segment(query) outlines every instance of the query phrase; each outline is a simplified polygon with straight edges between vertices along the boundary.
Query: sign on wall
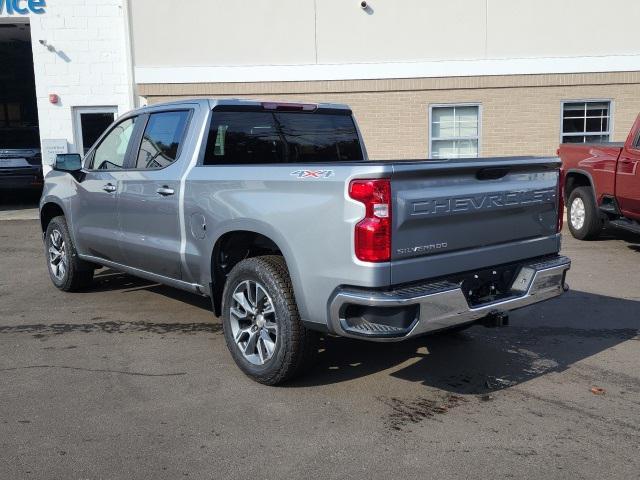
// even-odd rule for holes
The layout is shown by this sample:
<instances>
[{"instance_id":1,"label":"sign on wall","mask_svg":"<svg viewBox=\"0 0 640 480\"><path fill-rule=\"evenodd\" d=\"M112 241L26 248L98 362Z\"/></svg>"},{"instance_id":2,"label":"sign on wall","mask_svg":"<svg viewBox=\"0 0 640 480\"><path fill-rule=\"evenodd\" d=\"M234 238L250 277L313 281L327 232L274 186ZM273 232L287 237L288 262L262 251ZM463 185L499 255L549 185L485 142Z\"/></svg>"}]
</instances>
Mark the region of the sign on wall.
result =
<instances>
[{"instance_id":1,"label":"sign on wall","mask_svg":"<svg viewBox=\"0 0 640 480\"><path fill-rule=\"evenodd\" d=\"M5 13L8 15L27 15L31 13L34 14L41 14L45 13L46 4L46 0L0 0L0 15Z\"/></svg>"},{"instance_id":2,"label":"sign on wall","mask_svg":"<svg viewBox=\"0 0 640 480\"><path fill-rule=\"evenodd\" d=\"M68 153L68 144L66 139L42 139L42 159L43 165L48 166L52 166L54 163L57 154L61 154Z\"/></svg>"}]
</instances>

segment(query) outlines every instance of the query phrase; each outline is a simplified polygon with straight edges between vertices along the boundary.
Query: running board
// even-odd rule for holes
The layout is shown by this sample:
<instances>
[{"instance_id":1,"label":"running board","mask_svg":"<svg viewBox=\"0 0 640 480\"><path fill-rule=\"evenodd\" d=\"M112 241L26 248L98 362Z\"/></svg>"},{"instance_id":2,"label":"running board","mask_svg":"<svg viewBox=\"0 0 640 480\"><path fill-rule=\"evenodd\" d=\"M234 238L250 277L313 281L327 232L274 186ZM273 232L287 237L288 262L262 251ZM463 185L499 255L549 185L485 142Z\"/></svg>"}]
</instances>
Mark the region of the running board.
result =
<instances>
[{"instance_id":1,"label":"running board","mask_svg":"<svg viewBox=\"0 0 640 480\"><path fill-rule=\"evenodd\" d=\"M640 234L640 223L632 220L625 219L620 219L609 221L609 225L629 231L635 233Z\"/></svg>"},{"instance_id":2,"label":"running board","mask_svg":"<svg viewBox=\"0 0 640 480\"><path fill-rule=\"evenodd\" d=\"M185 281L164 276L133 267L131 267L108 260L98 257L78 254L78 257L85 261L97 264L147 280L204 296L209 296L209 290L198 284L185 282Z\"/></svg>"}]
</instances>

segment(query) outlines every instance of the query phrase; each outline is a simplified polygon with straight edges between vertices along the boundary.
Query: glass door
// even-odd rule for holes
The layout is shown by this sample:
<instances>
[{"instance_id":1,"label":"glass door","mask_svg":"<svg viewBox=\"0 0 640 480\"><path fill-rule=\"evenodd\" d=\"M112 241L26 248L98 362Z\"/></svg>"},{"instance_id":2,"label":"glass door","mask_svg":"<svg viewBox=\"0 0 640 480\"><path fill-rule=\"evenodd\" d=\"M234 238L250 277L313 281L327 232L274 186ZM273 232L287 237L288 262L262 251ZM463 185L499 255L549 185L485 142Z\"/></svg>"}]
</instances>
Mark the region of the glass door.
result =
<instances>
[{"instance_id":1,"label":"glass door","mask_svg":"<svg viewBox=\"0 0 640 480\"><path fill-rule=\"evenodd\" d=\"M115 120L117 113L117 107L73 107L74 117L74 130L75 142L77 153L85 155L102 134Z\"/></svg>"}]
</instances>

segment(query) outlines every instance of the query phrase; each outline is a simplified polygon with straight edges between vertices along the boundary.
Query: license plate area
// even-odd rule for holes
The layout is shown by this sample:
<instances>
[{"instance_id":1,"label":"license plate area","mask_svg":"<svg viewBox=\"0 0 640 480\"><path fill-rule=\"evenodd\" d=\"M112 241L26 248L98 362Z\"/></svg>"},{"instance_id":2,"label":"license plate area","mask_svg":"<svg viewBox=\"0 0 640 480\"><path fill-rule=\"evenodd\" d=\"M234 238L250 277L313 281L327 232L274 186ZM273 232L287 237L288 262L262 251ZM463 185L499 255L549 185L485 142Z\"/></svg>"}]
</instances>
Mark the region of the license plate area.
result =
<instances>
[{"instance_id":1,"label":"license plate area","mask_svg":"<svg viewBox=\"0 0 640 480\"><path fill-rule=\"evenodd\" d=\"M460 276L456 279L470 306L477 306L497 301L514 295L514 293L523 293L520 291L514 291L513 285L520 272L526 269L521 269L520 265L506 265L467 273Z\"/></svg>"},{"instance_id":2,"label":"license plate area","mask_svg":"<svg viewBox=\"0 0 640 480\"><path fill-rule=\"evenodd\" d=\"M0 160L0 168L21 168L30 166L25 158L5 158Z\"/></svg>"}]
</instances>

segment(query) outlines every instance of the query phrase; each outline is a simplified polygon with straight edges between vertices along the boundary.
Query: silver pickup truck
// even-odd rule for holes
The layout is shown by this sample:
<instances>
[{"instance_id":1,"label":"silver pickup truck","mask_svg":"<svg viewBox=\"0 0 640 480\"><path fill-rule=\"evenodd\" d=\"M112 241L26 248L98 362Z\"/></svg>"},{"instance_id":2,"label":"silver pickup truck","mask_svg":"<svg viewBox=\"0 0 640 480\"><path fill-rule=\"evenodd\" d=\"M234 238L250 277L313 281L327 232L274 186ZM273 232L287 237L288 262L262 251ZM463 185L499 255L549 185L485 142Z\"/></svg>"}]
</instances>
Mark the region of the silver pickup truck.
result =
<instances>
[{"instance_id":1,"label":"silver pickup truck","mask_svg":"<svg viewBox=\"0 0 640 480\"><path fill-rule=\"evenodd\" d=\"M396 342L437 330L466 327L478 321L497 325L506 321L506 312L560 295L566 289L565 276L571 261L559 255L562 202L558 159L533 157L400 161L369 161L350 108L335 104L298 104L251 101L201 99L146 107L126 114L109 128L82 160L79 155L58 155L53 171L47 175L39 209L50 276L55 286L66 292L88 287L96 269L104 266L212 298L213 312L222 317L226 342L236 363L249 377L266 384L279 384L301 371L317 350L317 338L324 333L361 339Z\"/></svg>"}]
</instances>

